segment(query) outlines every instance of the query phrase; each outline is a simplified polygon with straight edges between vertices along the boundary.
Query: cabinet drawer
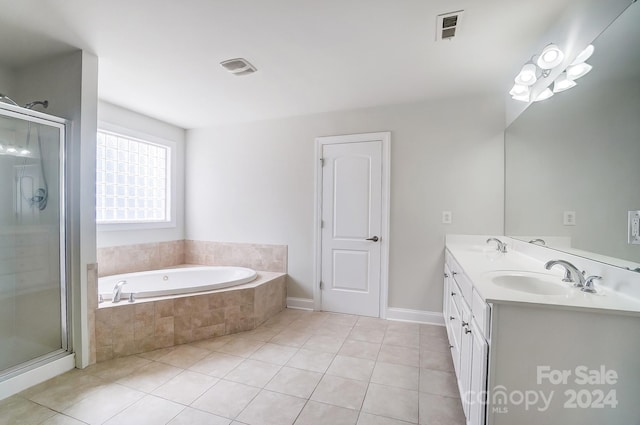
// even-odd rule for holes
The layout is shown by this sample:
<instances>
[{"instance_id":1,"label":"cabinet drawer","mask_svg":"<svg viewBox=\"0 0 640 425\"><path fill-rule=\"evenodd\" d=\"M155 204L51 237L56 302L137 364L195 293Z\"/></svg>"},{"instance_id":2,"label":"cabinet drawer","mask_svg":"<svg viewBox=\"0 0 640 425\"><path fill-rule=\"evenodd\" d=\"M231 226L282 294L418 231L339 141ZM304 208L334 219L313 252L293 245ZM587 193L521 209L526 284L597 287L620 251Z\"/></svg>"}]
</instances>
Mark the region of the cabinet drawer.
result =
<instances>
[{"instance_id":1,"label":"cabinet drawer","mask_svg":"<svg viewBox=\"0 0 640 425\"><path fill-rule=\"evenodd\" d=\"M445 265L449 268L451 275L456 282L460 288L462 297L464 298L470 306L472 302L472 289L473 287L471 281L466 277L458 263L448 251L445 251Z\"/></svg>"},{"instance_id":2,"label":"cabinet drawer","mask_svg":"<svg viewBox=\"0 0 640 425\"><path fill-rule=\"evenodd\" d=\"M490 333L490 307L480 296L474 288L472 298L472 314L479 328L485 339L489 340L490 338L489 331Z\"/></svg>"}]
</instances>

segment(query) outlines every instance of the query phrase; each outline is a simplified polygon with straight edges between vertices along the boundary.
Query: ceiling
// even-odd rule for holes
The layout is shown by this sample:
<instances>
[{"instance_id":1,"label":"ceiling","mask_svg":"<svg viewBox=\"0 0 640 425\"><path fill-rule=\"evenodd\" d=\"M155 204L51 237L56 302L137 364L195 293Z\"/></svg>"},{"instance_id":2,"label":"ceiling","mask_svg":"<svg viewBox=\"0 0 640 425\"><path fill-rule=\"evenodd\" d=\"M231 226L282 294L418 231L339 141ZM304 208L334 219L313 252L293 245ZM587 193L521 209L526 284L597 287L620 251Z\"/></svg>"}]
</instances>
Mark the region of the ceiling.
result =
<instances>
[{"instance_id":1,"label":"ceiling","mask_svg":"<svg viewBox=\"0 0 640 425\"><path fill-rule=\"evenodd\" d=\"M487 93L502 93L509 89L514 75L536 43L567 5L577 0L315 0L0 0L0 64L15 68L72 48L85 49L99 56L99 97L104 100L185 128L193 128L322 112ZM436 15L461 9L465 10L458 37L451 41L435 41ZM243 56L258 68L257 74L241 77L230 75L219 64L222 60Z\"/></svg>"}]
</instances>

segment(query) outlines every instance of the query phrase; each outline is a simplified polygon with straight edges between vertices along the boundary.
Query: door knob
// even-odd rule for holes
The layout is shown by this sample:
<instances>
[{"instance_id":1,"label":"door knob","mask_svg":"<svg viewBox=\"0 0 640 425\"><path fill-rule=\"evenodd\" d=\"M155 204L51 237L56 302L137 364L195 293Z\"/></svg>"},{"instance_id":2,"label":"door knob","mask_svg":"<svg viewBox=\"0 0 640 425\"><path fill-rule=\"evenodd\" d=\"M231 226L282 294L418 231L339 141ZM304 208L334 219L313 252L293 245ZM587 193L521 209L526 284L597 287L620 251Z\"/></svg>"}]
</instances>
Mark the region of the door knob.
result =
<instances>
[{"instance_id":1,"label":"door knob","mask_svg":"<svg viewBox=\"0 0 640 425\"><path fill-rule=\"evenodd\" d=\"M377 242L379 241L379 237L378 236L374 236L370 238L365 239L369 241Z\"/></svg>"}]
</instances>

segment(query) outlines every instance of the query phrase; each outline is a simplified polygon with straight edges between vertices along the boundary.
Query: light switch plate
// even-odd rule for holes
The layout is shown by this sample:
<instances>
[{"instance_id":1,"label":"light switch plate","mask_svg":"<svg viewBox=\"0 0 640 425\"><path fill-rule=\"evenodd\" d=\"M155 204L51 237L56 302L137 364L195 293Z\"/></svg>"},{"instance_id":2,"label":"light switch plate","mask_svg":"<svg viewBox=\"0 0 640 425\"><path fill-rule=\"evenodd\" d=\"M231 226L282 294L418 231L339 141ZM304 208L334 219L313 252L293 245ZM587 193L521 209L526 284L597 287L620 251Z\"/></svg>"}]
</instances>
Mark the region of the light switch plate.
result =
<instances>
[{"instance_id":1,"label":"light switch plate","mask_svg":"<svg viewBox=\"0 0 640 425\"><path fill-rule=\"evenodd\" d=\"M634 211L628 211L628 244L635 244L640 245L640 210Z\"/></svg>"},{"instance_id":2,"label":"light switch plate","mask_svg":"<svg viewBox=\"0 0 640 425\"><path fill-rule=\"evenodd\" d=\"M443 211L442 214L442 224L452 224L452 212L450 211Z\"/></svg>"},{"instance_id":3,"label":"light switch plate","mask_svg":"<svg viewBox=\"0 0 640 425\"><path fill-rule=\"evenodd\" d=\"M563 224L566 226L575 226L576 224L576 212L574 211L564 211L563 218Z\"/></svg>"}]
</instances>

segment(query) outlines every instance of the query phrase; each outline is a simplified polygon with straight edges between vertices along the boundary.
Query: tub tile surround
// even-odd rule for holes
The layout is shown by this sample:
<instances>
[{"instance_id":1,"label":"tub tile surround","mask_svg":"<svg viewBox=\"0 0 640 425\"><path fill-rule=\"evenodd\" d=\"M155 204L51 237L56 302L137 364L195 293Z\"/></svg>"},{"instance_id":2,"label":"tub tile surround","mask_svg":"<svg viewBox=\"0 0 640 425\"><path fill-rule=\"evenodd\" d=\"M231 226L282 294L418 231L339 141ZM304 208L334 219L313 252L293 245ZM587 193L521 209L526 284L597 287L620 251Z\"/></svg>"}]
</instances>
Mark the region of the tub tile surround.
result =
<instances>
[{"instance_id":1,"label":"tub tile surround","mask_svg":"<svg viewBox=\"0 0 640 425\"><path fill-rule=\"evenodd\" d=\"M131 304L119 304L107 303L96 310L95 328L96 340L96 361L100 362L111 359L235 333L252 330L286 307L286 275L282 273L260 272L258 278L250 283L220 290L160 299L139 300Z\"/></svg>"},{"instance_id":2,"label":"tub tile surround","mask_svg":"<svg viewBox=\"0 0 640 425\"><path fill-rule=\"evenodd\" d=\"M190 240L176 240L163 242L128 245L101 248L97 250L100 277L126 273L145 271L171 267L186 264L194 264L212 266L235 266L251 268L255 270L287 273L287 245L252 244Z\"/></svg>"},{"instance_id":3,"label":"tub tile surround","mask_svg":"<svg viewBox=\"0 0 640 425\"><path fill-rule=\"evenodd\" d=\"M428 369L433 355L449 349L443 327L392 322L346 315L285 309L252 331L214 338L99 363L83 370L74 370L31 388L0 402L0 423L64 423L243 424L312 425L325 423L351 425L384 424L431 424L464 425L464 420L460 399L448 389L456 383L451 363L445 370ZM382 352L407 349L398 342L418 339L419 357L410 367L379 356ZM367 359L350 356L347 349L353 344L359 344L363 329L376 329L384 333L380 343L370 343ZM304 334L307 339L331 337L339 341L338 354L321 346L301 346L293 335ZM170 313L168 302L159 307L166 314ZM344 365L357 365L357 374ZM141 313L144 322L149 316L146 310Z\"/></svg>"}]
</instances>

